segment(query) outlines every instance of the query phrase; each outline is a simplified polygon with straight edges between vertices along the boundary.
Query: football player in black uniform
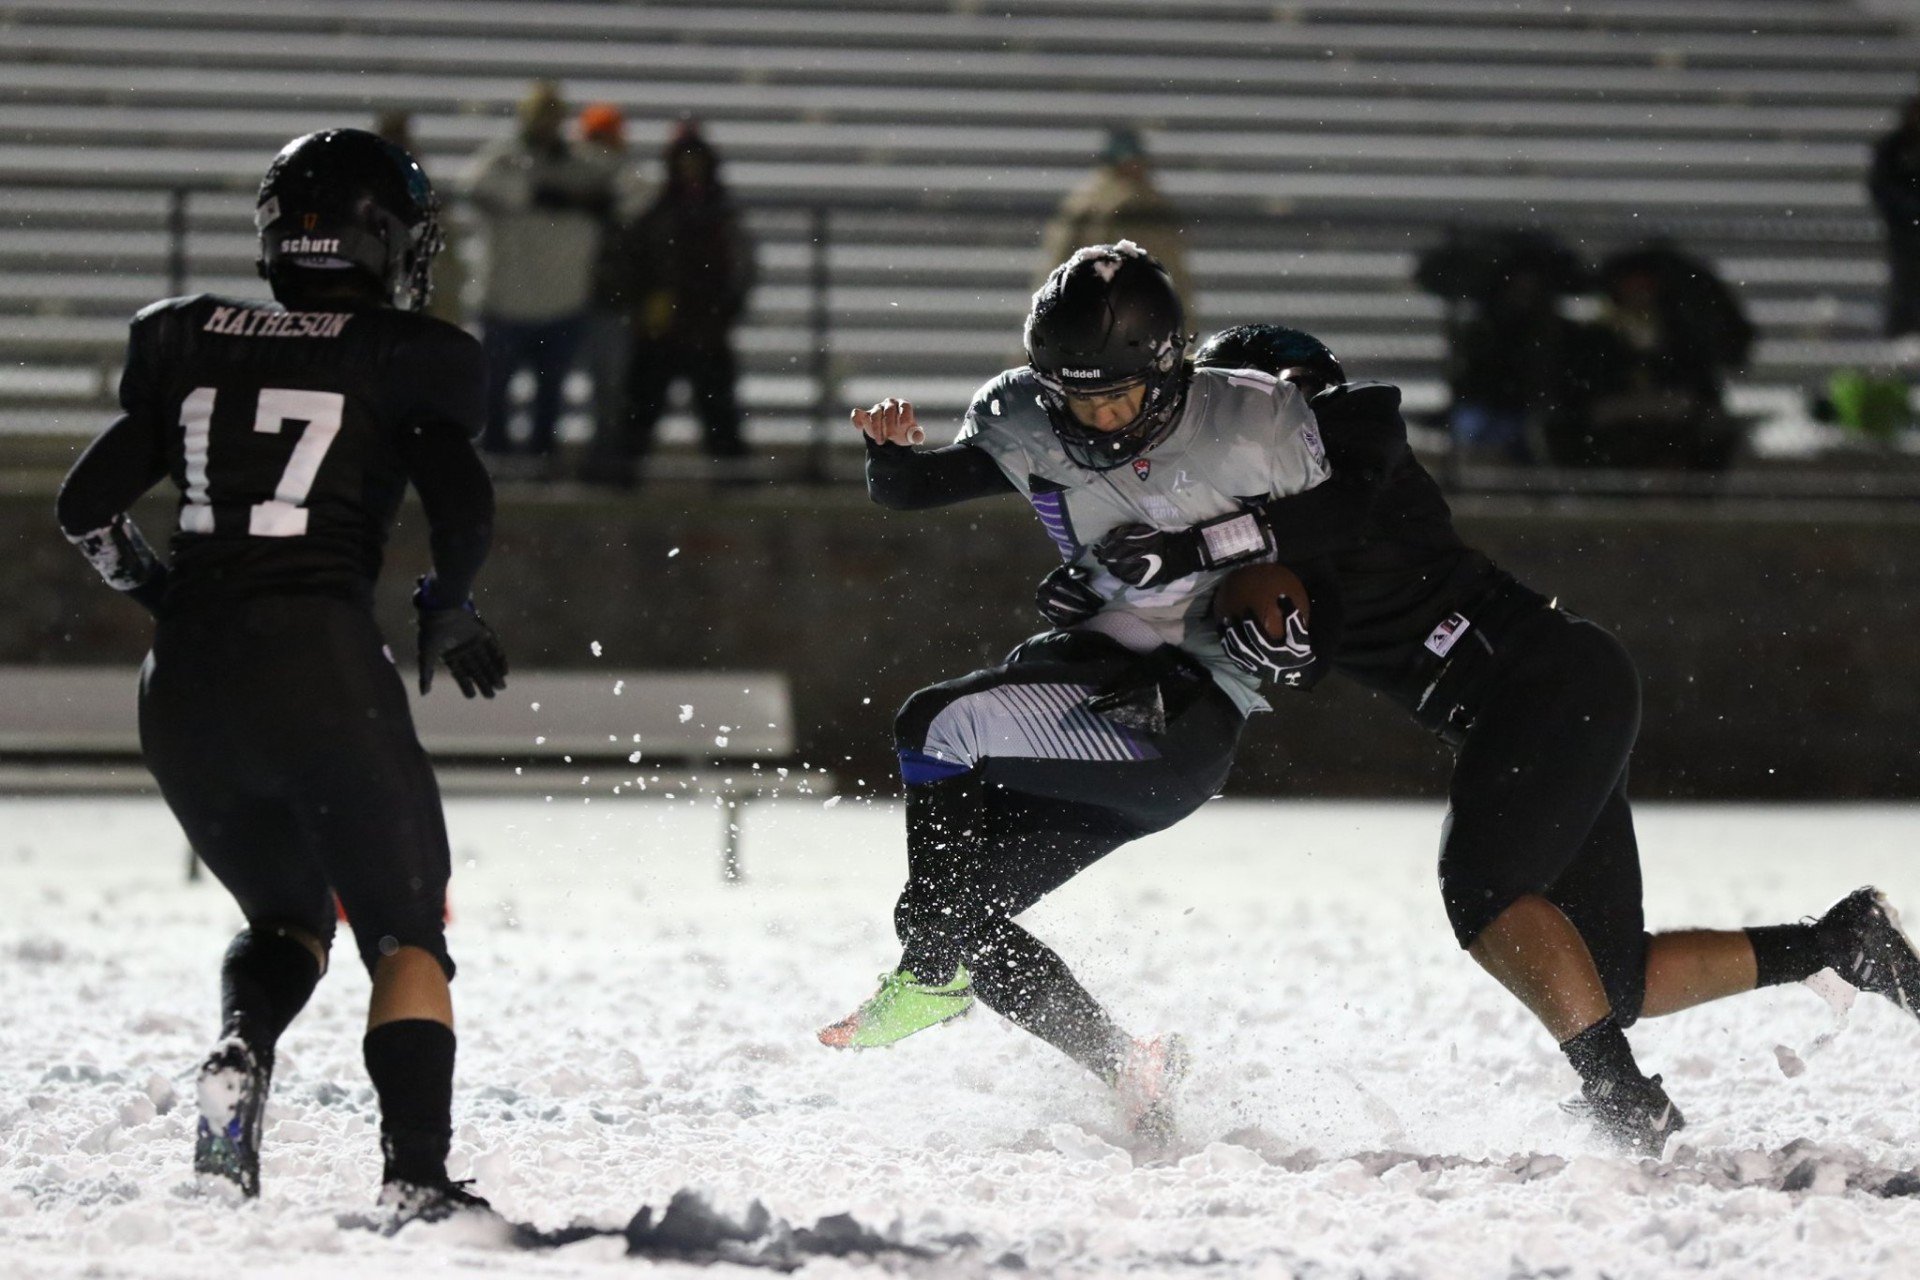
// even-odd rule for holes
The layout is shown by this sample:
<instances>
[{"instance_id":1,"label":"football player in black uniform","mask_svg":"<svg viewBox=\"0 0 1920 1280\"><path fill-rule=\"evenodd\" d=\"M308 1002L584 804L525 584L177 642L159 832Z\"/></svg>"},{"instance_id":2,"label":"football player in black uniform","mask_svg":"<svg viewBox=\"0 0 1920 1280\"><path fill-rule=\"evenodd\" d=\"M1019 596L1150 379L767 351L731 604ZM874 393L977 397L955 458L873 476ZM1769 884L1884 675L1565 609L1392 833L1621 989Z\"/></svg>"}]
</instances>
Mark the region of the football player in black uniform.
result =
<instances>
[{"instance_id":1,"label":"football player in black uniform","mask_svg":"<svg viewBox=\"0 0 1920 1280\"><path fill-rule=\"evenodd\" d=\"M1811 922L1740 930L1645 933L1639 860L1626 793L1627 765L1641 716L1639 677L1627 653L1608 632L1525 586L1459 539L1440 489L1410 453L1395 387L1351 384L1330 351L1306 334L1276 326L1250 324L1215 335L1195 353L1198 367L1264 370L1309 391L1333 471L1306 507L1300 498L1260 512L1273 555L1296 569L1312 590L1315 665L1278 682L1308 686L1329 668L1393 699L1456 752L1438 870L1445 906L1459 944L1530 1009L1556 1038L1584 1083L1579 1110L1621 1148L1657 1155L1683 1121L1657 1077L1641 1073L1622 1031L1634 1022L1764 986L1803 980L1828 967L1846 982L1920 1013L1920 962L1885 899L1871 887L1858 890ZM1163 582L1198 562L1204 531L1141 525L1115 539L1102 553L1106 569L1129 582ZM1042 583L1041 611L1060 626L1089 616L1093 604L1068 564ZM1256 672L1257 656L1230 642L1228 652Z\"/></svg>"},{"instance_id":2,"label":"football player in black uniform","mask_svg":"<svg viewBox=\"0 0 1920 1280\"><path fill-rule=\"evenodd\" d=\"M431 527L433 569L417 586L420 690L444 663L468 698L504 687L505 656L469 598L492 535L493 492L471 442L484 422L485 374L477 342L457 328L419 313L440 236L433 191L408 154L371 133L340 128L296 138L274 159L258 191L259 266L276 304L199 295L159 301L134 318L121 387L122 413L75 464L58 497L59 524L106 580L158 617L139 693L143 755L197 854L235 898L247 921L222 961L222 1036L200 1071L196 1170L258 1195L261 1118L279 1038L326 970L339 899L373 983L363 1055L381 1106L384 1203L401 1217L438 1216L483 1202L447 1178L455 1041L443 918L450 857L434 774L413 730L406 692L370 608L388 529L411 481ZM181 492L169 561L156 557L125 512L162 477Z\"/></svg>"}]
</instances>

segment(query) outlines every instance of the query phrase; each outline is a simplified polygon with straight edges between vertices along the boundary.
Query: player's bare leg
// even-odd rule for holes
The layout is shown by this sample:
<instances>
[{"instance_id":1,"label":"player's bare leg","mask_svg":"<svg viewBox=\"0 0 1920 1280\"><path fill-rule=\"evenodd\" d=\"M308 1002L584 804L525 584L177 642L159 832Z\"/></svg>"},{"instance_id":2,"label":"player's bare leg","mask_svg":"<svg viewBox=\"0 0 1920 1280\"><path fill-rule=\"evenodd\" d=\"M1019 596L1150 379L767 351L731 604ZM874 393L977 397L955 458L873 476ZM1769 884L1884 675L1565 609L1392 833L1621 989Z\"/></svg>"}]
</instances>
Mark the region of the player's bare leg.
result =
<instances>
[{"instance_id":1,"label":"player's bare leg","mask_svg":"<svg viewBox=\"0 0 1920 1280\"><path fill-rule=\"evenodd\" d=\"M1571 1108L1591 1119L1599 1133L1628 1152L1659 1155L1670 1135L1685 1123L1664 1093L1659 1076L1646 1077L1636 1064L1585 939L1560 908L1539 895L1525 895L1508 906L1468 948L1469 954L1545 1024L1583 1081L1583 1099Z\"/></svg>"},{"instance_id":2,"label":"player's bare leg","mask_svg":"<svg viewBox=\"0 0 1920 1280\"><path fill-rule=\"evenodd\" d=\"M1685 930L1654 935L1650 941L1646 969L1646 992L1641 1012L1643 1017L1657 1017L1753 990L1758 982L1754 946L1746 931Z\"/></svg>"},{"instance_id":3,"label":"player's bare leg","mask_svg":"<svg viewBox=\"0 0 1920 1280\"><path fill-rule=\"evenodd\" d=\"M412 1019L431 1021L450 1028L454 1026L450 984L439 962L430 952L418 947L404 946L379 961L374 970L367 1026L370 1031L385 1024Z\"/></svg>"},{"instance_id":4,"label":"player's bare leg","mask_svg":"<svg viewBox=\"0 0 1920 1280\"><path fill-rule=\"evenodd\" d=\"M1525 895L1510 905L1484 930L1468 949L1473 959L1527 1007L1561 1043L1607 1016L1611 1005L1584 938L1560 909L1539 895Z\"/></svg>"},{"instance_id":5,"label":"player's bare leg","mask_svg":"<svg viewBox=\"0 0 1920 1280\"><path fill-rule=\"evenodd\" d=\"M1733 931L1687 930L1655 935L1649 948L1644 1016L1658 1016L1761 987L1804 981L1825 968L1854 988L1882 996L1915 1016L1920 1016L1920 956L1900 926L1898 914L1879 890L1869 885L1848 895L1816 920Z\"/></svg>"}]
</instances>

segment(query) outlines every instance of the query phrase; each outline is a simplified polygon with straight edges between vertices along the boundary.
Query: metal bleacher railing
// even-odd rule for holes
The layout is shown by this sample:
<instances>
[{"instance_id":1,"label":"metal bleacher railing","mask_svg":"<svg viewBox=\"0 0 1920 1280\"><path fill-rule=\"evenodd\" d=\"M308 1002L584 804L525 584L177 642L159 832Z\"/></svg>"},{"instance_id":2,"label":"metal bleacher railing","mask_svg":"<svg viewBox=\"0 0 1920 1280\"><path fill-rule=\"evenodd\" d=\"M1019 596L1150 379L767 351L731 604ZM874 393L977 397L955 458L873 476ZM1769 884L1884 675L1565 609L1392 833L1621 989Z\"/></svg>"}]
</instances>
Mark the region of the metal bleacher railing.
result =
<instances>
[{"instance_id":1,"label":"metal bleacher railing","mask_svg":"<svg viewBox=\"0 0 1920 1280\"><path fill-rule=\"evenodd\" d=\"M956 414L979 381L1017 358L1018 328L1038 263L1036 241L1050 202L1037 191L988 196L944 190L909 199L894 193L749 195L746 209L761 247L762 283L740 340L751 435L781 452L778 474L816 480L847 470L854 459L845 406L902 393L937 415ZM260 295L252 270L251 181L211 176L203 181L80 170L13 176L3 197L26 214L0 235L0 430L71 435L91 431L110 407L127 315L151 298L199 290ZM1445 306L1411 284L1415 256L1446 233L1413 214L1360 205L1334 213L1217 194L1195 198L1194 253L1204 327L1269 318L1309 327L1334 345L1357 373L1403 384L1415 416L1441 407ZM1745 288L1764 340L1735 405L1756 418L1798 396L1830 367L1884 359L1883 345L1869 335L1880 277L1871 224L1848 209L1783 220L1742 209L1678 210L1624 227L1617 215L1555 209L1549 224L1593 252L1657 230L1704 248ZM1456 489L1789 494L1892 496L1920 493L1908 471L1874 466L1808 477L1777 469L1731 477L1526 474L1459 468L1446 461L1442 435L1422 439ZM78 196L88 208L76 227L60 221ZM469 230L461 239L469 258L479 249Z\"/></svg>"}]
</instances>

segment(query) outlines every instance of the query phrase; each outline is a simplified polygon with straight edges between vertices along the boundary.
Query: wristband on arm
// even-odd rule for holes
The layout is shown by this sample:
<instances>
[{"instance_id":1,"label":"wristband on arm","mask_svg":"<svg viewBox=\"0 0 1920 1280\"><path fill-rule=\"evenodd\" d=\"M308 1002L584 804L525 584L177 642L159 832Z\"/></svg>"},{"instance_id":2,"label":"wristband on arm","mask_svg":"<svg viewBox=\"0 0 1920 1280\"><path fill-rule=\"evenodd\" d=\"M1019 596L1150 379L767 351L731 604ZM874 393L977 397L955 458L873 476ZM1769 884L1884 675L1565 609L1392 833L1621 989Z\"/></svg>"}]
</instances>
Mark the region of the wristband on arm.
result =
<instances>
[{"instance_id":1,"label":"wristband on arm","mask_svg":"<svg viewBox=\"0 0 1920 1280\"><path fill-rule=\"evenodd\" d=\"M1257 512L1248 511L1221 517L1194 526L1194 533L1198 535L1202 568L1210 570L1268 558L1273 551L1273 544L1264 520Z\"/></svg>"},{"instance_id":2,"label":"wristband on arm","mask_svg":"<svg viewBox=\"0 0 1920 1280\"><path fill-rule=\"evenodd\" d=\"M106 584L123 593L134 593L165 574L165 568L130 517L120 512L109 523L96 529L80 534L66 533L66 537L93 566Z\"/></svg>"}]
</instances>

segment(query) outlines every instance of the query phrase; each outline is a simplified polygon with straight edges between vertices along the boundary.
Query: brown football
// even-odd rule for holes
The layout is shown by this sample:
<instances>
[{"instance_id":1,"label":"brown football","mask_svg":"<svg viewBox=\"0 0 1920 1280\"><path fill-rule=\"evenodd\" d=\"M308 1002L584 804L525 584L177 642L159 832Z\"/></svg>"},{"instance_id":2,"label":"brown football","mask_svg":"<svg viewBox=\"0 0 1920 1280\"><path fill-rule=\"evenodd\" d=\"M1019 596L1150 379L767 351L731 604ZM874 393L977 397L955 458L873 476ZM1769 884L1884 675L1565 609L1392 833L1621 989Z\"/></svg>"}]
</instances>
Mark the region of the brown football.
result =
<instances>
[{"instance_id":1,"label":"brown football","mask_svg":"<svg viewBox=\"0 0 1920 1280\"><path fill-rule=\"evenodd\" d=\"M1278 641L1285 637L1284 621L1277 602L1284 595L1301 614L1303 622L1311 624L1310 604L1305 586L1295 573L1283 565L1268 563L1245 565L1230 572L1217 589L1213 604L1213 615L1220 621L1229 621L1251 613L1259 619L1263 629L1271 639Z\"/></svg>"}]
</instances>

